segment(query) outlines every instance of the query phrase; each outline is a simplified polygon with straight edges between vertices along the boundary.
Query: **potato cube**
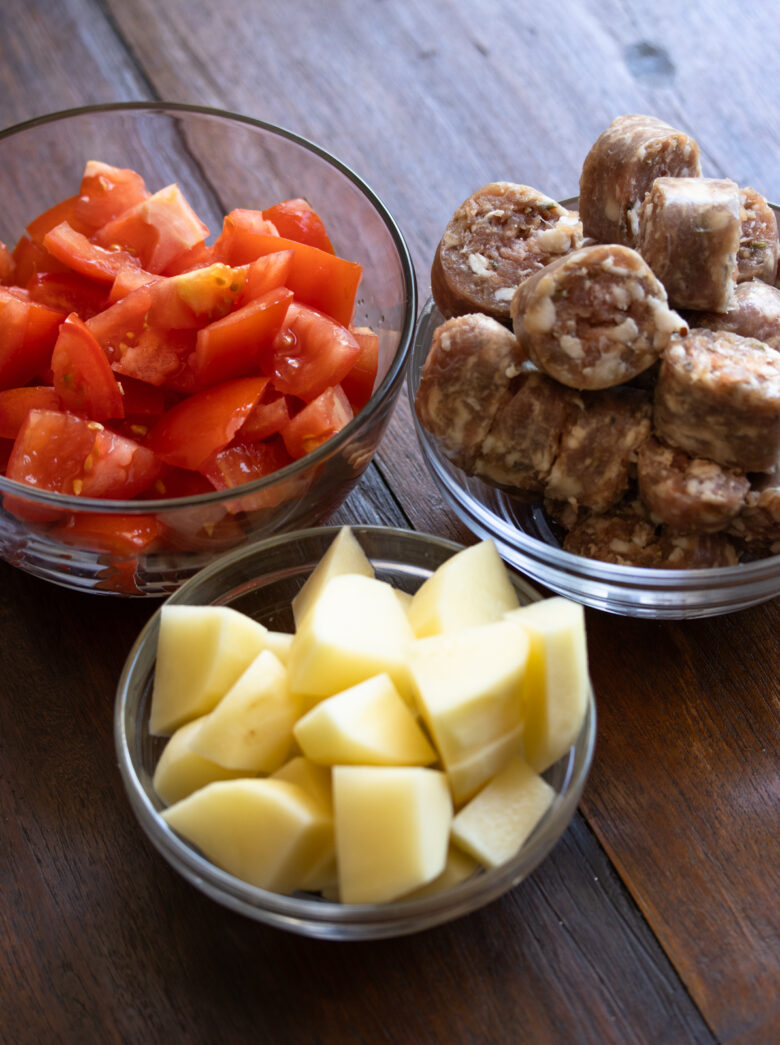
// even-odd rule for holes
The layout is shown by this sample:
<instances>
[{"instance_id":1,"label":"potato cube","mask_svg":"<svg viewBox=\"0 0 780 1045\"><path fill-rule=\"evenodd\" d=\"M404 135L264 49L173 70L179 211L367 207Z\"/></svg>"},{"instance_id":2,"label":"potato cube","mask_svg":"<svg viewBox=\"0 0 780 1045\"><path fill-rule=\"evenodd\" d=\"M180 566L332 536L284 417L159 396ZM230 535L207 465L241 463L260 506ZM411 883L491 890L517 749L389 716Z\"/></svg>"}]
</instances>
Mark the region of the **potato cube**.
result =
<instances>
[{"instance_id":1,"label":"potato cube","mask_svg":"<svg viewBox=\"0 0 780 1045\"><path fill-rule=\"evenodd\" d=\"M281 662L286 665L288 660L289 654L293 639L293 634L269 629L266 636L267 648L276 655Z\"/></svg>"},{"instance_id":2,"label":"potato cube","mask_svg":"<svg viewBox=\"0 0 780 1045\"><path fill-rule=\"evenodd\" d=\"M225 606L191 606L163 605L161 612L149 728L153 734L168 735L185 722L209 712L224 695L259 652L265 648L267 628L244 614Z\"/></svg>"},{"instance_id":3,"label":"potato cube","mask_svg":"<svg viewBox=\"0 0 780 1045\"><path fill-rule=\"evenodd\" d=\"M588 662L583 606L562 597L554 597L522 607L508 615L508 619L519 622L529 630L530 650L524 688L525 723L524 728L524 752L526 760L532 768L541 773L565 754L578 735L587 709L589 686Z\"/></svg>"},{"instance_id":4,"label":"potato cube","mask_svg":"<svg viewBox=\"0 0 780 1045\"><path fill-rule=\"evenodd\" d=\"M293 738L293 728L299 713L298 701L288 692L286 670L275 654L266 649L255 658L212 711L200 719L200 728L191 736L190 745L194 752L222 766L253 772L269 773L279 768L288 756Z\"/></svg>"},{"instance_id":5,"label":"potato cube","mask_svg":"<svg viewBox=\"0 0 780 1045\"><path fill-rule=\"evenodd\" d=\"M480 865L468 854L454 846L450 845L444 870L437 878L400 898L405 901L410 900L417 900L452 887L469 878L478 870Z\"/></svg>"},{"instance_id":6,"label":"potato cube","mask_svg":"<svg viewBox=\"0 0 780 1045\"><path fill-rule=\"evenodd\" d=\"M505 566L491 540L484 540L457 553L437 568L415 593L408 611L408 618L416 636L422 637L439 634L498 620L507 612L519 606L518 598Z\"/></svg>"},{"instance_id":7,"label":"potato cube","mask_svg":"<svg viewBox=\"0 0 780 1045\"><path fill-rule=\"evenodd\" d=\"M296 628L299 627L310 607L316 602L325 586L332 577L344 574L357 574L367 577L374 577L374 570L353 532L349 526L343 526L296 596L292 599L292 609Z\"/></svg>"},{"instance_id":8,"label":"potato cube","mask_svg":"<svg viewBox=\"0 0 780 1045\"><path fill-rule=\"evenodd\" d=\"M332 821L333 811L331 771L329 767L320 766L303 756L294 756L272 775L273 779L285 780L299 786L316 801L321 804ZM330 841L323 849L319 858L301 880L299 888L309 891L320 891L337 888L338 878L335 851L335 840L331 831Z\"/></svg>"},{"instance_id":9,"label":"potato cube","mask_svg":"<svg viewBox=\"0 0 780 1045\"><path fill-rule=\"evenodd\" d=\"M503 768L513 755L522 752L523 726L519 725L487 744L446 767L447 776L455 804L459 806L472 797L486 782Z\"/></svg>"},{"instance_id":10,"label":"potato cube","mask_svg":"<svg viewBox=\"0 0 780 1045\"><path fill-rule=\"evenodd\" d=\"M270 778L227 780L210 784L163 811L161 815L169 825L201 850L211 862L248 883L275 892L290 893L301 887L301 883L322 858L322 853L331 842L333 824L321 805L294 783Z\"/></svg>"},{"instance_id":11,"label":"potato cube","mask_svg":"<svg viewBox=\"0 0 780 1045\"><path fill-rule=\"evenodd\" d=\"M313 761L327 765L344 764L389 765L426 765L436 761L437 756L410 709L398 692L389 676L383 672L320 702L297 722L294 728L294 736L304 754Z\"/></svg>"},{"instance_id":12,"label":"potato cube","mask_svg":"<svg viewBox=\"0 0 780 1045\"><path fill-rule=\"evenodd\" d=\"M176 730L166 743L155 768L152 785L162 801L169 805L177 802L207 784L219 780L232 779L246 775L245 771L228 769L197 754L190 747L190 741L200 725L201 719L195 719Z\"/></svg>"},{"instance_id":13,"label":"potato cube","mask_svg":"<svg viewBox=\"0 0 780 1045\"><path fill-rule=\"evenodd\" d=\"M531 769L521 757L516 756L465 806L455 815L452 825L452 840L485 867L496 867L504 863L517 853L551 804L555 795L554 789Z\"/></svg>"},{"instance_id":14,"label":"potato cube","mask_svg":"<svg viewBox=\"0 0 780 1045\"><path fill-rule=\"evenodd\" d=\"M333 771L334 816L340 900L345 903L380 903L392 900L436 878L445 868L452 817L452 801L444 774L437 770L419 767L336 766Z\"/></svg>"}]
</instances>

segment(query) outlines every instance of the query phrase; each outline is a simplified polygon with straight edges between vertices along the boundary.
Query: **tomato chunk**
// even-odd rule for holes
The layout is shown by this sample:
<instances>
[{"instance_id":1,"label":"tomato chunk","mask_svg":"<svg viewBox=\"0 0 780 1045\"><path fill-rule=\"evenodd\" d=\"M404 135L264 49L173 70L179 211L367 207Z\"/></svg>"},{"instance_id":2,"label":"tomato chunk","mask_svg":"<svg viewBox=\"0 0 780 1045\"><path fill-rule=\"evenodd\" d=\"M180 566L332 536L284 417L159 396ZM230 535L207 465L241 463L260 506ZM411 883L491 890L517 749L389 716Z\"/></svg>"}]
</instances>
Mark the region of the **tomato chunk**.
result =
<instances>
[{"instance_id":1,"label":"tomato chunk","mask_svg":"<svg viewBox=\"0 0 780 1045\"><path fill-rule=\"evenodd\" d=\"M92 333L81 318L74 312L69 315L61 325L51 358L54 387L66 409L84 414L95 421L124 417L124 406L122 393L106 356Z\"/></svg>"},{"instance_id":2,"label":"tomato chunk","mask_svg":"<svg viewBox=\"0 0 780 1045\"><path fill-rule=\"evenodd\" d=\"M4 242L0 241L0 284L8 284L14 282L15 272L15 260L12 252Z\"/></svg>"},{"instance_id":3,"label":"tomato chunk","mask_svg":"<svg viewBox=\"0 0 780 1045\"><path fill-rule=\"evenodd\" d=\"M57 259L43 247L35 244L28 236L22 235L13 249L12 256L14 264L13 281L20 286L26 286L32 276L38 273L63 273L72 271L67 265Z\"/></svg>"},{"instance_id":4,"label":"tomato chunk","mask_svg":"<svg viewBox=\"0 0 780 1045\"><path fill-rule=\"evenodd\" d=\"M26 386L0 391L0 438L14 440L30 410L35 409L60 410L61 406L60 397L52 387L44 386Z\"/></svg>"},{"instance_id":5,"label":"tomato chunk","mask_svg":"<svg viewBox=\"0 0 780 1045\"><path fill-rule=\"evenodd\" d=\"M271 390L270 395L267 387L263 394L241 429L241 440L246 443L262 440L280 431L289 420L291 415L287 397Z\"/></svg>"},{"instance_id":6,"label":"tomato chunk","mask_svg":"<svg viewBox=\"0 0 780 1045\"><path fill-rule=\"evenodd\" d=\"M334 250L323 221L307 201L301 197L282 201L263 211L263 217L273 223L280 236L307 244L332 254Z\"/></svg>"},{"instance_id":7,"label":"tomato chunk","mask_svg":"<svg viewBox=\"0 0 780 1045\"><path fill-rule=\"evenodd\" d=\"M140 267L140 262L130 253L120 249L108 250L93 242L65 221L50 230L44 237L43 246L52 255L75 272L103 283L112 283L121 269L127 266Z\"/></svg>"},{"instance_id":8,"label":"tomato chunk","mask_svg":"<svg viewBox=\"0 0 780 1045\"><path fill-rule=\"evenodd\" d=\"M166 463L179 467L197 470L208 457L227 446L236 434L255 406L267 383L264 377L243 377L211 387L182 401L167 411L150 432L146 445Z\"/></svg>"},{"instance_id":9,"label":"tomato chunk","mask_svg":"<svg viewBox=\"0 0 780 1045\"><path fill-rule=\"evenodd\" d=\"M277 231L273 223L265 219L261 211L238 208L225 215L222 228L214 243L214 252L217 257L232 265L245 264L270 251L259 249L258 244L269 236L273 237L277 236Z\"/></svg>"},{"instance_id":10,"label":"tomato chunk","mask_svg":"<svg viewBox=\"0 0 780 1045\"><path fill-rule=\"evenodd\" d=\"M291 457L298 459L317 448L343 428L354 416L349 402L341 387L337 385L329 388L295 415L282 429L280 434Z\"/></svg>"},{"instance_id":11,"label":"tomato chunk","mask_svg":"<svg viewBox=\"0 0 780 1045\"><path fill-rule=\"evenodd\" d=\"M81 222L77 216L76 211L79 200L76 195L59 202L38 216L26 226L26 231L33 243L39 246L43 246L45 237L48 232L61 223L66 222L78 232L86 234L91 231L90 227Z\"/></svg>"},{"instance_id":12,"label":"tomato chunk","mask_svg":"<svg viewBox=\"0 0 780 1045\"><path fill-rule=\"evenodd\" d=\"M152 514L117 514L85 512L67 515L65 522L50 531L50 536L65 543L98 550L112 554L130 555L149 550L164 533L166 527Z\"/></svg>"},{"instance_id":13,"label":"tomato chunk","mask_svg":"<svg viewBox=\"0 0 780 1045\"><path fill-rule=\"evenodd\" d=\"M37 272L28 280L27 289L32 300L64 313L77 312L81 318L86 320L104 309L107 304L106 285L70 272Z\"/></svg>"},{"instance_id":14,"label":"tomato chunk","mask_svg":"<svg viewBox=\"0 0 780 1045\"><path fill-rule=\"evenodd\" d=\"M131 169L121 169L99 161L90 160L86 164L80 185L79 195L74 209L75 217L90 230L96 230L149 196L142 176Z\"/></svg>"},{"instance_id":15,"label":"tomato chunk","mask_svg":"<svg viewBox=\"0 0 780 1045\"><path fill-rule=\"evenodd\" d=\"M341 381L342 387L356 413L363 408L372 396L378 371L379 343L378 334L366 327L352 328L351 332L360 346L360 352L349 372Z\"/></svg>"},{"instance_id":16,"label":"tomato chunk","mask_svg":"<svg viewBox=\"0 0 780 1045\"><path fill-rule=\"evenodd\" d=\"M0 388L20 387L47 370L60 324L65 318L64 314L30 300L26 291L0 286Z\"/></svg>"},{"instance_id":17,"label":"tomato chunk","mask_svg":"<svg viewBox=\"0 0 780 1045\"><path fill-rule=\"evenodd\" d=\"M270 348L261 355L261 365L279 392L296 396L307 401L313 400L328 387L339 383L351 369L360 353L360 346L351 331L321 312L293 301L288 310L283 326Z\"/></svg>"}]
</instances>

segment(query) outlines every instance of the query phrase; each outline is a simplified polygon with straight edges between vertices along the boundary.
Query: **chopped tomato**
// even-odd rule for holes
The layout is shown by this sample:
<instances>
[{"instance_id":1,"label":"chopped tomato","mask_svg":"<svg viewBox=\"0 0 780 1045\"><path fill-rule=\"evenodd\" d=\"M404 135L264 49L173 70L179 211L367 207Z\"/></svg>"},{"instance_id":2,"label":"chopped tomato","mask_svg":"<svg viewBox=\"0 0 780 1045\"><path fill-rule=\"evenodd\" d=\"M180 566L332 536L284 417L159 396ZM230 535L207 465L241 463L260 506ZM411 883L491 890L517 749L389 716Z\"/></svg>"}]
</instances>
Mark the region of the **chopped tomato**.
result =
<instances>
[{"instance_id":1,"label":"chopped tomato","mask_svg":"<svg viewBox=\"0 0 780 1045\"><path fill-rule=\"evenodd\" d=\"M166 404L164 389L128 376L123 376L120 382L120 386L124 404L124 417L129 418L149 418L159 416L164 412Z\"/></svg>"},{"instance_id":2,"label":"chopped tomato","mask_svg":"<svg viewBox=\"0 0 780 1045\"><path fill-rule=\"evenodd\" d=\"M151 286L144 284L100 313L87 320L87 325L111 362L120 359L128 347L133 344L148 325L148 314L151 307Z\"/></svg>"},{"instance_id":3,"label":"chopped tomato","mask_svg":"<svg viewBox=\"0 0 780 1045\"><path fill-rule=\"evenodd\" d=\"M114 279L109 293L107 305L111 305L126 297L134 290L149 283L155 282L162 278L143 269L130 265L120 269Z\"/></svg>"},{"instance_id":4,"label":"chopped tomato","mask_svg":"<svg viewBox=\"0 0 780 1045\"><path fill-rule=\"evenodd\" d=\"M378 370L379 342L378 335L368 327L350 329L360 348L360 352L349 372L341 381L341 385L355 412L363 408L372 396Z\"/></svg>"},{"instance_id":5,"label":"chopped tomato","mask_svg":"<svg viewBox=\"0 0 780 1045\"><path fill-rule=\"evenodd\" d=\"M283 326L270 348L261 355L261 365L278 391L309 401L317 397L329 386L340 383L352 367L360 353L360 346L350 331L321 312L293 301L288 310Z\"/></svg>"},{"instance_id":6,"label":"chopped tomato","mask_svg":"<svg viewBox=\"0 0 780 1045\"><path fill-rule=\"evenodd\" d=\"M77 312L84 321L103 310L107 304L106 285L70 272L37 272L28 280L27 287L32 300L64 313Z\"/></svg>"},{"instance_id":7,"label":"chopped tomato","mask_svg":"<svg viewBox=\"0 0 780 1045\"><path fill-rule=\"evenodd\" d=\"M43 246L56 258L75 272L103 283L112 283L121 269L128 266L140 267L140 262L129 252L119 249L108 250L93 242L65 221L50 230L44 237Z\"/></svg>"},{"instance_id":8,"label":"chopped tomato","mask_svg":"<svg viewBox=\"0 0 780 1045\"><path fill-rule=\"evenodd\" d=\"M286 285L294 253L290 249L265 255L248 264L244 285L238 300L238 305L243 305L261 296L269 291Z\"/></svg>"},{"instance_id":9,"label":"chopped tomato","mask_svg":"<svg viewBox=\"0 0 780 1045\"><path fill-rule=\"evenodd\" d=\"M77 231L86 234L91 231L90 227L83 224L76 215L76 210L78 203L78 196L73 196L59 202L41 214L26 226L26 231L33 243L39 246L44 246L44 240L47 233L59 224L66 222Z\"/></svg>"},{"instance_id":10,"label":"chopped tomato","mask_svg":"<svg viewBox=\"0 0 780 1045\"><path fill-rule=\"evenodd\" d=\"M200 472L164 464L160 475L152 488L143 495L155 498L177 498L188 497L213 492L215 486Z\"/></svg>"},{"instance_id":11,"label":"chopped tomato","mask_svg":"<svg viewBox=\"0 0 780 1045\"><path fill-rule=\"evenodd\" d=\"M223 318L201 328L197 333L195 355L193 366L198 384L203 387L255 372L259 369L259 356L261 351L272 342L281 327L293 297L292 291L279 287L229 313Z\"/></svg>"},{"instance_id":12,"label":"chopped tomato","mask_svg":"<svg viewBox=\"0 0 780 1045\"><path fill-rule=\"evenodd\" d=\"M124 406L122 393L106 356L91 331L76 313L71 313L61 325L52 355L51 362L55 390L59 395L65 408L98 421L124 417Z\"/></svg>"},{"instance_id":13,"label":"chopped tomato","mask_svg":"<svg viewBox=\"0 0 780 1045\"><path fill-rule=\"evenodd\" d=\"M272 474L293 461L280 437L252 443L235 442L211 457L200 468L217 489L230 489ZM228 510L234 514L240 511L252 511L275 506L294 497L298 491L298 482L293 479L286 483L274 484L271 489L259 491L230 500L227 504Z\"/></svg>"},{"instance_id":14,"label":"chopped tomato","mask_svg":"<svg viewBox=\"0 0 780 1045\"><path fill-rule=\"evenodd\" d=\"M15 268L15 263L12 251L9 248L4 242L0 241L0 284L8 284L14 282Z\"/></svg>"},{"instance_id":15,"label":"chopped tomato","mask_svg":"<svg viewBox=\"0 0 780 1045\"><path fill-rule=\"evenodd\" d=\"M141 267L155 273L161 273L185 253L206 239L209 230L194 212L182 193L178 185L174 183L154 193L106 224L95 233L95 242L106 248L128 252L137 258Z\"/></svg>"},{"instance_id":16,"label":"chopped tomato","mask_svg":"<svg viewBox=\"0 0 780 1045\"><path fill-rule=\"evenodd\" d=\"M96 230L149 196L142 176L131 169L121 169L99 161L89 160L86 165L81 181L79 194L74 210L74 215L88 230Z\"/></svg>"},{"instance_id":17,"label":"chopped tomato","mask_svg":"<svg viewBox=\"0 0 780 1045\"><path fill-rule=\"evenodd\" d=\"M59 410L61 406L60 397L52 387L44 386L26 386L0 391L0 438L14 440L30 409L44 409Z\"/></svg>"},{"instance_id":18,"label":"chopped tomato","mask_svg":"<svg viewBox=\"0 0 780 1045\"><path fill-rule=\"evenodd\" d=\"M165 527L153 514L121 514L84 512L68 515L63 523L48 532L51 537L64 543L120 555L130 555L148 550L162 537Z\"/></svg>"},{"instance_id":19,"label":"chopped tomato","mask_svg":"<svg viewBox=\"0 0 780 1045\"><path fill-rule=\"evenodd\" d=\"M24 385L47 370L60 323L65 319L64 314L30 300L26 291L0 286L0 388L12 388Z\"/></svg>"},{"instance_id":20,"label":"chopped tomato","mask_svg":"<svg viewBox=\"0 0 780 1045\"><path fill-rule=\"evenodd\" d=\"M183 468L198 469L207 458L222 449L230 443L255 406L267 383L264 377L243 377L214 386L185 399L166 412L150 432L146 445L166 463Z\"/></svg>"},{"instance_id":21,"label":"chopped tomato","mask_svg":"<svg viewBox=\"0 0 780 1045\"><path fill-rule=\"evenodd\" d=\"M246 209L235 209L225 216L222 229L214 243L214 252L217 257L232 265L243 265L270 251L257 249L257 240L263 240L269 236L277 237L277 231L273 223L265 219L261 211Z\"/></svg>"},{"instance_id":22,"label":"chopped tomato","mask_svg":"<svg viewBox=\"0 0 780 1045\"><path fill-rule=\"evenodd\" d=\"M175 276L160 279L152 286L149 309L149 324L169 329L198 328L223 317L234 308L244 287L247 276L247 267L233 267L220 263L214 263L206 268L194 270Z\"/></svg>"},{"instance_id":23,"label":"chopped tomato","mask_svg":"<svg viewBox=\"0 0 780 1045\"><path fill-rule=\"evenodd\" d=\"M295 415L282 429L280 434L291 457L297 459L314 450L342 429L354 416L349 401L340 386L336 385L327 389Z\"/></svg>"},{"instance_id":24,"label":"chopped tomato","mask_svg":"<svg viewBox=\"0 0 780 1045\"><path fill-rule=\"evenodd\" d=\"M269 436L279 432L289 420L291 415L287 397L270 390L266 389L241 429L241 440L246 443L265 439Z\"/></svg>"},{"instance_id":25,"label":"chopped tomato","mask_svg":"<svg viewBox=\"0 0 780 1045\"><path fill-rule=\"evenodd\" d=\"M173 262L166 266L163 275L170 276L185 273L195 269L207 267L219 260L213 246L201 241L175 258Z\"/></svg>"},{"instance_id":26,"label":"chopped tomato","mask_svg":"<svg viewBox=\"0 0 780 1045\"><path fill-rule=\"evenodd\" d=\"M322 219L304 198L296 198L283 201L263 211L263 217L272 222L281 236L289 239L308 244L332 254L334 250Z\"/></svg>"},{"instance_id":27,"label":"chopped tomato","mask_svg":"<svg viewBox=\"0 0 780 1045\"><path fill-rule=\"evenodd\" d=\"M14 264L14 282L20 286L26 286L32 276L39 272L70 272L69 267L57 259L41 246L35 245L28 236L23 235L18 241L12 253Z\"/></svg>"},{"instance_id":28,"label":"chopped tomato","mask_svg":"<svg viewBox=\"0 0 780 1045\"><path fill-rule=\"evenodd\" d=\"M122 377L131 377L155 386L170 388L188 394L197 388L197 380L190 362L195 353L196 330L166 330L149 327L133 338L120 343L120 357L112 363L113 370Z\"/></svg>"}]
</instances>

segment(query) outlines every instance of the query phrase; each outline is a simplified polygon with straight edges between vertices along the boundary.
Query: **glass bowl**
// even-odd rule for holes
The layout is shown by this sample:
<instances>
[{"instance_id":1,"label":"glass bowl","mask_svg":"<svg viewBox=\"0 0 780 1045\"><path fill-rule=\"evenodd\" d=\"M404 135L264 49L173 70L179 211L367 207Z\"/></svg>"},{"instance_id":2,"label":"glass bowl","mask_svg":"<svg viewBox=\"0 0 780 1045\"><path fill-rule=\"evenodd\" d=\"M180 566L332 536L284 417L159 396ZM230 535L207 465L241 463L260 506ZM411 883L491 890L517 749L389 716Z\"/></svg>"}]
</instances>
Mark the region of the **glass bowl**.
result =
<instances>
[{"instance_id":1,"label":"glass bowl","mask_svg":"<svg viewBox=\"0 0 780 1045\"><path fill-rule=\"evenodd\" d=\"M416 417L414 399L435 329L444 319L431 298L425 304L420 315L407 377L407 390L424 460L436 485L451 508L472 533L481 538L492 538L505 561L543 586L586 605L616 614L655 619L678 619L712 616L744 609L780 596L780 555L728 567L682 570L641 568L617 565L582 557L563 550L540 502L527 502L463 472L441 453L436 443ZM577 202L566 200L564 206Z\"/></svg>"},{"instance_id":2,"label":"glass bowl","mask_svg":"<svg viewBox=\"0 0 780 1045\"><path fill-rule=\"evenodd\" d=\"M171 866L199 890L225 906L259 921L303 935L328 939L367 939L406 935L456 918L485 905L522 881L550 851L573 817L591 765L596 735L596 709L591 691L586 719L573 747L543 775L557 792L551 807L516 856L498 869L480 872L449 890L420 899L372 905L346 905L326 901L309 894L281 895L253 887L214 866L170 828L158 813L163 807L152 786L152 774L165 740L149 735L148 722L160 612L159 608L141 633L129 655L117 688L114 728L119 767L133 811L146 835ZM274 630L293 631L290 602L338 533L338 527L319 527L277 537L228 553L181 586L167 601L172 604L227 605L246 613ZM411 594L442 563L462 547L444 539L387 527L356 526L352 529L380 578ZM526 581L509 571L522 605L541 597Z\"/></svg>"},{"instance_id":3,"label":"glass bowl","mask_svg":"<svg viewBox=\"0 0 780 1045\"><path fill-rule=\"evenodd\" d=\"M322 148L286 130L253 119L201 107L161 103L130 103L91 107L52 114L0 132L0 181L3 187L0 240L12 246L32 217L74 192L88 158L138 170L152 188L176 182L214 234L221 228L223 215L234 208L264 208L286 198L306 197L325 222L337 252L363 265L353 324L369 326L379 335L379 371L371 400L339 433L307 456L263 479L230 490L174 499L114 501L81 498L37 490L0 477L0 499L19 493L42 514L109 516L130 527L150 520L163 534L161 542L137 550L130 538L127 548L108 550L97 534L93 547L75 546L54 538L51 524L29 523L0 506L0 556L13 565L60 585L87 591L159 596L169 594L219 553L252 540L323 521L340 504L370 462L385 429L403 381L417 311L415 277L406 241L384 204L358 175Z\"/></svg>"}]
</instances>

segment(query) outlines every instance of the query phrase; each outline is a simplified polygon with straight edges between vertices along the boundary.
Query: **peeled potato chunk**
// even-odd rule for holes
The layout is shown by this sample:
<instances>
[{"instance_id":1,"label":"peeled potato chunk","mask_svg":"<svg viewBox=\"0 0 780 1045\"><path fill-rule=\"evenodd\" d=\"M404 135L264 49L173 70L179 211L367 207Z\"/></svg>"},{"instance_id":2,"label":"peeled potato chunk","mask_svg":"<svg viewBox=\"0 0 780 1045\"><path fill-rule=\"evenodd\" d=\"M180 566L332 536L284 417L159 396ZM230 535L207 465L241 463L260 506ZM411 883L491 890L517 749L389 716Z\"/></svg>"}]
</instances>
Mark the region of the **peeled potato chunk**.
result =
<instances>
[{"instance_id":1,"label":"peeled potato chunk","mask_svg":"<svg viewBox=\"0 0 780 1045\"><path fill-rule=\"evenodd\" d=\"M514 754L520 753L523 748L523 726L521 724L460 759L447 765L446 770L455 805L459 806L472 797L488 780L499 772Z\"/></svg>"},{"instance_id":2,"label":"peeled potato chunk","mask_svg":"<svg viewBox=\"0 0 780 1045\"><path fill-rule=\"evenodd\" d=\"M318 765L303 756L294 756L272 775L273 779L285 780L300 787L323 807L331 821L333 816L332 783L330 768ZM300 881L299 889L311 891L337 890L338 877L333 830L331 832L328 844L324 846L319 857Z\"/></svg>"},{"instance_id":3,"label":"peeled potato chunk","mask_svg":"<svg viewBox=\"0 0 780 1045\"><path fill-rule=\"evenodd\" d=\"M446 769L519 726L522 720L521 691L530 644L527 631L508 616L503 620L417 640L411 649L409 663L418 706Z\"/></svg>"},{"instance_id":4,"label":"peeled potato chunk","mask_svg":"<svg viewBox=\"0 0 780 1045\"><path fill-rule=\"evenodd\" d=\"M469 878L480 866L471 856L454 846L450 844L444 869L440 875L425 885L404 895L401 899L405 901L410 900L417 900L441 891L448 889Z\"/></svg>"},{"instance_id":5,"label":"peeled potato chunk","mask_svg":"<svg viewBox=\"0 0 780 1045\"><path fill-rule=\"evenodd\" d=\"M169 738L156 765L153 777L153 786L160 798L168 805L175 803L207 784L220 780L233 779L242 775L246 776L245 771L228 769L197 754L190 747L190 741L200 725L201 720L197 719L182 726Z\"/></svg>"},{"instance_id":6,"label":"peeled potato chunk","mask_svg":"<svg viewBox=\"0 0 780 1045\"><path fill-rule=\"evenodd\" d=\"M157 735L169 735L182 724L211 710L256 656L265 648L267 629L246 615L225 606L201 606L165 605L161 610L156 662L149 723L150 732Z\"/></svg>"},{"instance_id":7,"label":"peeled potato chunk","mask_svg":"<svg viewBox=\"0 0 780 1045\"><path fill-rule=\"evenodd\" d=\"M378 903L390 901L432 880L443 872L446 862L452 813L452 802L444 773L437 770L420 767L335 766L333 772L334 816L340 899L344 903Z\"/></svg>"},{"instance_id":8,"label":"peeled potato chunk","mask_svg":"<svg viewBox=\"0 0 780 1045\"><path fill-rule=\"evenodd\" d=\"M343 526L292 602L292 607L295 624L299 627L308 610L317 600L323 589L332 577L344 574L357 574L367 577L374 577L374 569L349 526Z\"/></svg>"},{"instance_id":9,"label":"peeled potato chunk","mask_svg":"<svg viewBox=\"0 0 780 1045\"><path fill-rule=\"evenodd\" d=\"M408 705L399 694L388 674L382 673L322 701L300 719L294 727L294 736L304 754L313 761L328 765L345 764L390 765L426 765L436 761L436 753L425 736Z\"/></svg>"},{"instance_id":10,"label":"peeled potato chunk","mask_svg":"<svg viewBox=\"0 0 780 1045\"><path fill-rule=\"evenodd\" d=\"M190 745L194 752L225 767L254 772L270 773L279 768L288 756L293 739L293 727L299 714L299 703L288 691L286 669L275 654L266 649L256 657L210 713L200 719L200 728L191 736Z\"/></svg>"},{"instance_id":11,"label":"peeled potato chunk","mask_svg":"<svg viewBox=\"0 0 780 1045\"><path fill-rule=\"evenodd\" d=\"M407 613L409 621L417 637L435 635L497 620L520 604L516 593L493 541L485 540L457 553L439 567L421 586L413 597Z\"/></svg>"},{"instance_id":12,"label":"peeled potato chunk","mask_svg":"<svg viewBox=\"0 0 780 1045\"><path fill-rule=\"evenodd\" d=\"M511 858L520 848L551 804L555 795L554 789L531 769L521 757L516 756L465 806L454 817L452 825L452 840L485 867L497 867Z\"/></svg>"},{"instance_id":13,"label":"peeled potato chunk","mask_svg":"<svg viewBox=\"0 0 780 1045\"><path fill-rule=\"evenodd\" d=\"M218 782L210 784L163 811L161 815L171 827L199 848L210 861L239 878L255 886L281 893L293 893L320 860L332 838L333 824L322 805L296 785L282 780L267 778L253 778Z\"/></svg>"},{"instance_id":14,"label":"peeled potato chunk","mask_svg":"<svg viewBox=\"0 0 780 1045\"><path fill-rule=\"evenodd\" d=\"M583 606L561 597L554 597L519 608L508 616L527 628L530 639L530 649L524 687L525 718L523 745L526 760L535 771L541 773L565 754L578 735L587 709L589 686L587 649Z\"/></svg>"},{"instance_id":15,"label":"peeled potato chunk","mask_svg":"<svg viewBox=\"0 0 780 1045\"><path fill-rule=\"evenodd\" d=\"M386 582L356 574L333 576L324 587L316 601L309 609L295 635L288 660L290 688L294 692L313 697L327 697L382 672L389 674L402 696L407 700L410 694L407 661L409 647L414 637L404 611L391 586Z\"/></svg>"}]
</instances>

